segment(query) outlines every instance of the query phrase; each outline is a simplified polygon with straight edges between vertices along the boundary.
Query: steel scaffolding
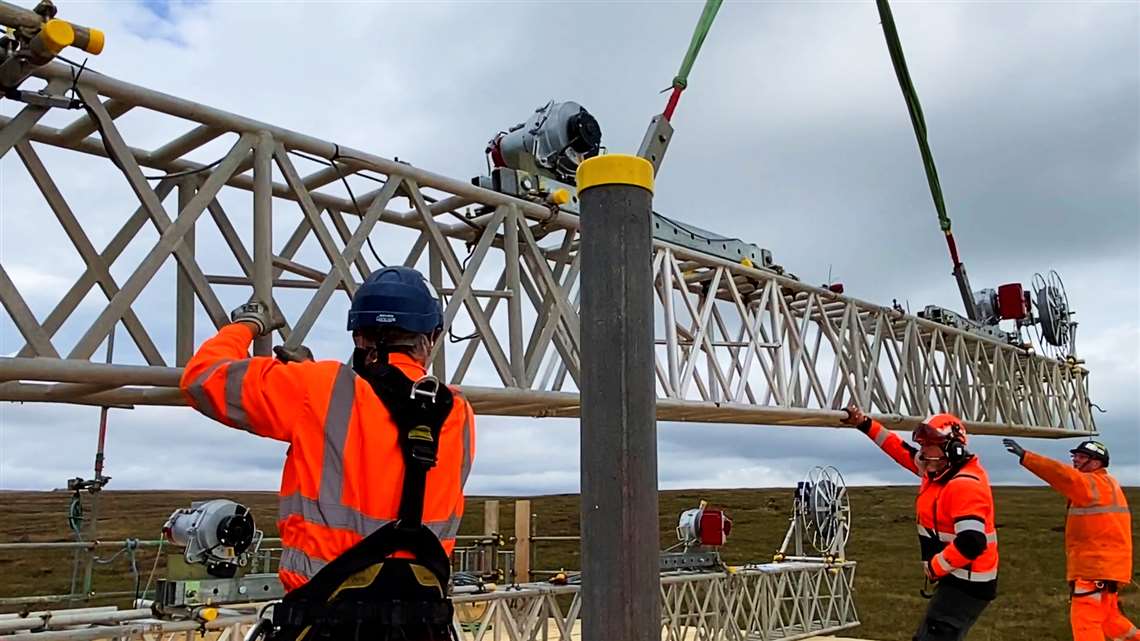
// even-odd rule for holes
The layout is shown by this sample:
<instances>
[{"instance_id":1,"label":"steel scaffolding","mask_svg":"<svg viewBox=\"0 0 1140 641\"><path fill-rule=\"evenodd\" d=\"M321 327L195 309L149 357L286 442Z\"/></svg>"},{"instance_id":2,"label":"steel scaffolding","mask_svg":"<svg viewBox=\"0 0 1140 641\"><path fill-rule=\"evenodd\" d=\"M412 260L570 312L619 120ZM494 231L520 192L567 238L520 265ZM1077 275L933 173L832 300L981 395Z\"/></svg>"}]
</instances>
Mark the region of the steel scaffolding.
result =
<instances>
[{"instance_id":1,"label":"steel scaffolding","mask_svg":"<svg viewBox=\"0 0 1140 641\"><path fill-rule=\"evenodd\" d=\"M728 572L664 575L661 579L661 638L668 641L789 641L849 629L860 624L853 600L854 562L829 565L818 563L786 563L749 566ZM532 583L480 594L458 594L453 597L456 608L455 625L464 641L569 641L578 638L581 611L580 586ZM9 641L91 641L114 638L123 641L175 641L196 638L200 629L220 631L219 641L240 639L258 618L244 606L245 613L230 608L210 622L156 620L148 609L124 610L101 608L35 613L28 616L0 615L0 627L15 634L3 637Z\"/></svg>"},{"instance_id":2,"label":"steel scaffolding","mask_svg":"<svg viewBox=\"0 0 1140 641\"><path fill-rule=\"evenodd\" d=\"M433 359L434 372L461 386L479 414L522 416L578 416L581 355L578 216L485 189L412 166L86 71L75 82L72 68L53 62L35 71L55 95L74 85L89 108L65 127L54 128L38 123L51 108L30 104L13 117L0 117L0 157L13 148L83 262L85 270L42 321L30 309L24 292L0 262L0 300L25 343L15 357L0 359L0 400L125 406L182 404L176 387L180 369L206 331L195 331L196 309L216 327L228 322L218 289L233 286L275 302L290 322L277 339L292 347L306 341L334 295L352 295L364 275L380 265L362 249L369 238L407 235L402 263L422 269L446 298L447 325L475 329L467 344L442 342ZM1087 371L1078 362L1049 359L1019 347L805 284L791 277L719 258L657 239L651 257L655 286L657 417L662 420L752 424L837 426L847 402L859 402L892 428L908 428L933 411L951 411L963 416L975 433L1065 436L1095 432L1088 397ZM114 162L139 202L104 249L96 249L79 212L62 195L73 175L52 174L40 157L43 146ZM165 118L184 133L149 149L129 145L116 120L127 113ZM137 300L147 289L171 287L155 277L171 258L177 263L175 305L139 313ZM90 361L119 323L142 356L105 365ZM111 274L131 240L150 224L159 238L123 281ZM231 253L240 273L209 274L197 258L219 250ZM252 230L245 235L223 205L252 195ZM185 156L219 139L229 144L228 154L210 167ZM343 177L377 182L376 189L348 198L338 192ZM298 208L303 217L283 244L274 243L274 227ZM60 329L69 319L86 327L68 351L63 350ZM302 264L297 252L311 235L326 262ZM297 152L329 161L304 176L294 163ZM96 286L107 300L95 312L79 305ZM207 219L215 225L225 247L204 245ZM173 344L159 346L152 336L165 327L175 327ZM167 172L152 188L142 168ZM294 307L283 302L283 292L309 298ZM255 344L257 354L269 354L270 339ZM409 209L396 208L396 199L408 199Z\"/></svg>"}]
</instances>

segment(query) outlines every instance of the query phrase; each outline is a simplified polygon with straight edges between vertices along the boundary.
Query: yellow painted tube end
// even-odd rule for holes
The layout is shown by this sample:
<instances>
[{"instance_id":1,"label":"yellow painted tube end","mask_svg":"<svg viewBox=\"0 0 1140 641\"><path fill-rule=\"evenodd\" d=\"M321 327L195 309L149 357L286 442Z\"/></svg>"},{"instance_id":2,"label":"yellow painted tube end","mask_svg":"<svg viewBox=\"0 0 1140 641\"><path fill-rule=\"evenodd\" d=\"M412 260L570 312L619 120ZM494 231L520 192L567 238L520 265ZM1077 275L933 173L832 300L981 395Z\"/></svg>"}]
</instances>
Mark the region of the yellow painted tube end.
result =
<instances>
[{"instance_id":1,"label":"yellow painted tube end","mask_svg":"<svg viewBox=\"0 0 1140 641\"><path fill-rule=\"evenodd\" d=\"M654 188L654 167L648 160L637 156L621 154L608 154L588 159L580 164L577 171L577 187L580 192L599 185L622 184L637 186L652 192Z\"/></svg>"},{"instance_id":2,"label":"yellow painted tube end","mask_svg":"<svg viewBox=\"0 0 1140 641\"><path fill-rule=\"evenodd\" d=\"M568 189L556 189L549 195L549 200L552 204L560 206L569 203L571 198Z\"/></svg>"},{"instance_id":3,"label":"yellow painted tube end","mask_svg":"<svg viewBox=\"0 0 1140 641\"><path fill-rule=\"evenodd\" d=\"M53 19L46 22L41 29L40 34L45 47L53 54L58 54L66 47L71 45L75 40L75 30L71 24L62 20Z\"/></svg>"},{"instance_id":4,"label":"yellow painted tube end","mask_svg":"<svg viewBox=\"0 0 1140 641\"><path fill-rule=\"evenodd\" d=\"M87 45L82 49L90 54L97 55L101 53L105 44L105 34L101 30L92 28L87 30L89 31Z\"/></svg>"}]
</instances>

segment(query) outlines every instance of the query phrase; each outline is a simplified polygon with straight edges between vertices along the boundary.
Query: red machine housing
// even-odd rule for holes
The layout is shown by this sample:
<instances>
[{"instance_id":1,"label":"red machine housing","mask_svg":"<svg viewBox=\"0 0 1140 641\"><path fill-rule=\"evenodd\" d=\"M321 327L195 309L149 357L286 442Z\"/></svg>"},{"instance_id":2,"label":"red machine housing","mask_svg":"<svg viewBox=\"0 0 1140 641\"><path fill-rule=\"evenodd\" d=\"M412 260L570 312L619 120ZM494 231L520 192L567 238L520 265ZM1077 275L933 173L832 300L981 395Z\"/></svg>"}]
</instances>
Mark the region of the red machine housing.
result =
<instances>
[{"instance_id":1,"label":"red machine housing","mask_svg":"<svg viewBox=\"0 0 1140 641\"><path fill-rule=\"evenodd\" d=\"M698 534L701 545L712 546L723 546L726 542L732 527L732 520L720 509L705 508L700 516Z\"/></svg>"},{"instance_id":2,"label":"red machine housing","mask_svg":"<svg viewBox=\"0 0 1140 641\"><path fill-rule=\"evenodd\" d=\"M1029 312L1026 303L1025 291L1020 283L1011 283L998 286L998 311L1000 319L1009 320L1021 320L1027 317Z\"/></svg>"}]
</instances>

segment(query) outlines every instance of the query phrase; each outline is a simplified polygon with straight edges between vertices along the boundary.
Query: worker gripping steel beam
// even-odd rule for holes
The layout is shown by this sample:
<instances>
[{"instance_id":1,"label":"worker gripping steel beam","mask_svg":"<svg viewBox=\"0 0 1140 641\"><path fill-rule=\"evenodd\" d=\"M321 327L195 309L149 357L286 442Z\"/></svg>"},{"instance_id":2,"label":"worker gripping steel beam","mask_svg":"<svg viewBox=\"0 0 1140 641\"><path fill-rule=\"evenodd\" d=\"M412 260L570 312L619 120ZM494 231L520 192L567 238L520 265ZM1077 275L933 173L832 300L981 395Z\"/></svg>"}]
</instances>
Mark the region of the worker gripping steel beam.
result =
<instances>
[{"instance_id":1,"label":"worker gripping steel beam","mask_svg":"<svg viewBox=\"0 0 1140 641\"><path fill-rule=\"evenodd\" d=\"M914 430L912 437L918 447L913 446L869 417L857 405L849 405L844 423L857 427L876 443L886 454L921 480L916 506L917 526L921 554L927 582L936 585L933 594L920 590L921 595L930 599L926 612L913 637L914 641L962 641L996 595L999 563L995 507L987 473L977 456L967 450L967 429L957 417L944 413L929 417Z\"/></svg>"},{"instance_id":2,"label":"worker gripping steel beam","mask_svg":"<svg viewBox=\"0 0 1140 641\"><path fill-rule=\"evenodd\" d=\"M0 87L6 97L28 102L37 102L34 92L20 92L19 87L37 68L50 62L67 47L74 47L94 55L100 54L104 48L105 37L102 31L56 18L57 9L50 0L43 0L31 11L0 0L0 24L7 28L7 33L0 40ZM47 106L69 106L62 103Z\"/></svg>"},{"instance_id":3,"label":"worker gripping steel beam","mask_svg":"<svg viewBox=\"0 0 1140 641\"><path fill-rule=\"evenodd\" d=\"M333 360L312 361L311 352L298 348L276 350L279 358L247 356L251 342L284 325L269 302L253 300L232 312L233 321L201 346L186 367L179 383L188 402L202 414L235 428L291 444L286 456L279 506L279 525L283 549L278 574L288 594L273 610L273 620L258 625L274 641L309 639L396 638L417 641L448 638L453 611L446 592L450 576L449 555L453 551L464 507L463 489L474 461L474 411L460 393L425 372L429 353L443 331L443 311L438 295L417 270L401 266L374 271L355 292L346 323L355 343L351 367Z\"/></svg>"}]
</instances>

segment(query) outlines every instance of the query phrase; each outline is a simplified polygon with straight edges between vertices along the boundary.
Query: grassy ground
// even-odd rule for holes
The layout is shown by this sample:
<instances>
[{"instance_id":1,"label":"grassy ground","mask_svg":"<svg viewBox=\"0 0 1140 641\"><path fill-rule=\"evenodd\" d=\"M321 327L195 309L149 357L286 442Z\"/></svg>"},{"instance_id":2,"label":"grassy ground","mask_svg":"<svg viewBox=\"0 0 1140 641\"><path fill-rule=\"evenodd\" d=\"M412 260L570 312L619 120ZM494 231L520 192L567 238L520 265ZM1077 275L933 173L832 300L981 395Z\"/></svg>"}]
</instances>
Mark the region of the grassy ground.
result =
<instances>
[{"instance_id":1,"label":"grassy ground","mask_svg":"<svg viewBox=\"0 0 1140 641\"><path fill-rule=\"evenodd\" d=\"M1044 488L996 488L1001 559L1000 598L991 605L970 637L972 641L1033 641L1069 638L1063 543L1064 499ZM915 490L909 487L854 488L850 492L855 521L848 556L859 563L856 575L856 602L863 624L856 632L866 638L905 641L910 635L926 602L917 594L922 585L912 513ZM735 527L722 556L730 563L769 561L785 533L791 490L664 491L661 496L661 540L663 547L673 543L676 515L703 499L730 512ZM106 492L100 500L99 539L154 538L171 510L217 493L159 492ZM6 493L0 493L0 542L68 540L66 513L69 496L64 493ZM0 597L68 592L71 579L71 552L54 550L31 554L0 551ZM572 534L578 532L578 500L575 495L534 498L538 534ZM540 543L536 549L535 569L578 568L576 543ZM227 496L250 506L267 536L274 536L275 496L267 493L231 493ZM97 590L131 589L133 584L124 555L96 569L94 584ZM483 521L481 498L472 498L460 533L480 534ZM1131 588L1124 595L1125 611L1140 620L1140 596ZM506 531L514 524L513 503L503 500L500 521ZM144 581L153 564L154 552L144 551L138 557ZM1140 488L1126 491L1132 505L1140 505Z\"/></svg>"}]
</instances>

